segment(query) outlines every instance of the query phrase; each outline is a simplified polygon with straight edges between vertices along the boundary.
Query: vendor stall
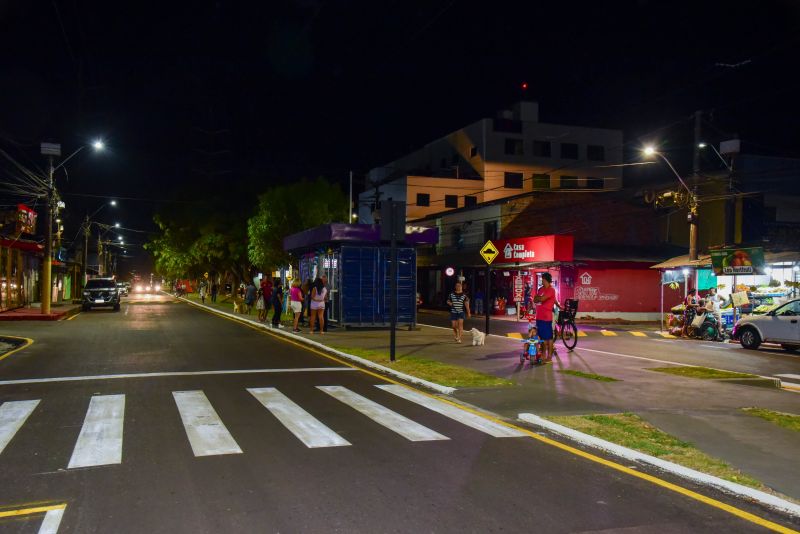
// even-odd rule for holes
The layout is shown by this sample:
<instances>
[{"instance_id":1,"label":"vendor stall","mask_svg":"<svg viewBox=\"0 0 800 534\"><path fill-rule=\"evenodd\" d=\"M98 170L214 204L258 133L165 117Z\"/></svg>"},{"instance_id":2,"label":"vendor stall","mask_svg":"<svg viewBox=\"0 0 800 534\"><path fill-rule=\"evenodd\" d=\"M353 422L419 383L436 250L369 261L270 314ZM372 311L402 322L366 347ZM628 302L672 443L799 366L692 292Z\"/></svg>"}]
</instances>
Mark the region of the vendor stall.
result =
<instances>
[{"instance_id":1,"label":"vendor stall","mask_svg":"<svg viewBox=\"0 0 800 534\"><path fill-rule=\"evenodd\" d=\"M354 326L361 327L390 326L390 250L388 244L380 241L380 227L376 225L330 224L316 227L284 238L284 249L297 258L299 270L298 276L304 281L327 275L331 309L329 320L340 326ZM416 324L416 246L436 244L439 230L426 228L407 228L404 238L397 246L397 325L410 326Z\"/></svg>"}]
</instances>

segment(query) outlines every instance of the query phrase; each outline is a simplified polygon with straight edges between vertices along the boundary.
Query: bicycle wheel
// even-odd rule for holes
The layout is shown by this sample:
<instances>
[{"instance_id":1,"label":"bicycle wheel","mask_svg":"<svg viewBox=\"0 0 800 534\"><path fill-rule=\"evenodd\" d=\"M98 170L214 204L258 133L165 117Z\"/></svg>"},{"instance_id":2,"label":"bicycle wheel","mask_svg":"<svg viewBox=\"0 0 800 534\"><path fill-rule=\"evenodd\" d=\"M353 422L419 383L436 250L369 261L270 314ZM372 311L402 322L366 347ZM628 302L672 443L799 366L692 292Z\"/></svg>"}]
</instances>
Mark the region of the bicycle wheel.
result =
<instances>
[{"instance_id":1,"label":"bicycle wheel","mask_svg":"<svg viewBox=\"0 0 800 534\"><path fill-rule=\"evenodd\" d=\"M578 332L576 327L574 323L570 322L566 322L563 326L561 332L561 338L564 344L567 349L572 350L576 346L578 337Z\"/></svg>"}]
</instances>

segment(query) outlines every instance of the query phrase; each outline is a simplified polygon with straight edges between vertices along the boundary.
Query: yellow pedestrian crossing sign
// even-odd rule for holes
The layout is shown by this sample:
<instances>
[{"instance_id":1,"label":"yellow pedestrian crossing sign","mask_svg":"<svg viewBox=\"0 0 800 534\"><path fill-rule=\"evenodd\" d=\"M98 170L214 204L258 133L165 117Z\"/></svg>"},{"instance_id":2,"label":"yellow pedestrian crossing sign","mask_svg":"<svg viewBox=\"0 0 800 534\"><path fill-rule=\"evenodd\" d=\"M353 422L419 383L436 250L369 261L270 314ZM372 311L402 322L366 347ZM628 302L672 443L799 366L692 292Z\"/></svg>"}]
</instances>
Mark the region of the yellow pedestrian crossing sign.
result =
<instances>
[{"instance_id":1,"label":"yellow pedestrian crossing sign","mask_svg":"<svg viewBox=\"0 0 800 534\"><path fill-rule=\"evenodd\" d=\"M497 249L490 239L481 249L480 252L481 255L488 265L490 265L499 253Z\"/></svg>"}]
</instances>

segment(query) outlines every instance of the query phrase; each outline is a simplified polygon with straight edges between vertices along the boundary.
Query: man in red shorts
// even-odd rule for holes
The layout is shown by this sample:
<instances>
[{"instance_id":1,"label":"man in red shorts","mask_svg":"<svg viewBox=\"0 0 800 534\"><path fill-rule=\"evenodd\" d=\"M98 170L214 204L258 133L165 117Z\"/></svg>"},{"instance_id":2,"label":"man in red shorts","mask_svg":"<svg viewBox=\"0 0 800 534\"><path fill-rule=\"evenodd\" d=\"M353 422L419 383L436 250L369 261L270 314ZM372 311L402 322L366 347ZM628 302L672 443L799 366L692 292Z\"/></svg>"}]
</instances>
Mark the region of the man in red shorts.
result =
<instances>
[{"instance_id":1,"label":"man in red shorts","mask_svg":"<svg viewBox=\"0 0 800 534\"><path fill-rule=\"evenodd\" d=\"M556 300L556 294L555 290L552 286L552 277L550 273L546 272L542 274L542 287L538 289L533 301L537 304L536 313L536 324L538 331L539 338L543 341L544 363L548 363L552 360L553 350L553 311Z\"/></svg>"}]
</instances>

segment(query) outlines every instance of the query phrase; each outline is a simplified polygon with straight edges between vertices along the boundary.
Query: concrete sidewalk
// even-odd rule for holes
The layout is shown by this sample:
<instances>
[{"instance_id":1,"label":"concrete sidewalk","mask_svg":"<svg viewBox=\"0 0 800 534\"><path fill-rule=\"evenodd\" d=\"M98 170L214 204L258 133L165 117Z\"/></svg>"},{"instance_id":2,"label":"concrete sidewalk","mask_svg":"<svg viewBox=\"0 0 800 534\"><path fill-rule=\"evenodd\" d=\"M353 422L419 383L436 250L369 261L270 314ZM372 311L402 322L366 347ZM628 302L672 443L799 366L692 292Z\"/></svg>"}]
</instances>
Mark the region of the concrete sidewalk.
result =
<instances>
[{"instance_id":1,"label":"concrete sidewalk","mask_svg":"<svg viewBox=\"0 0 800 534\"><path fill-rule=\"evenodd\" d=\"M397 357L413 356L465 367L514 381L518 387L464 389L456 390L454 397L514 420L519 413L530 412L545 416L629 412L636 413L655 426L738 468L776 490L795 498L800 498L800 464L797 460L797 452L800 448L800 434L743 413L740 408L754 406L789 413L800 413L800 398L794 393L779 390L673 376L646 370L664 365L650 361L622 358L578 348L572 353L561 347L553 365L532 367L519 364L520 341L500 336L490 336L485 346L473 347L469 333L462 344L455 343L448 329L424 326L414 331L401 330L397 331ZM385 330L331 330L326 336L301 334L329 346L362 348L389 352L389 333ZM617 378L619 382L602 382L560 373L569 369Z\"/></svg>"},{"instance_id":2,"label":"concrete sidewalk","mask_svg":"<svg viewBox=\"0 0 800 534\"><path fill-rule=\"evenodd\" d=\"M41 314L41 303L32 303L30 307L22 307L0 312L0 321L52 321L65 319L81 311L81 304L61 303L51 305L51 312L48 314Z\"/></svg>"}]
</instances>

